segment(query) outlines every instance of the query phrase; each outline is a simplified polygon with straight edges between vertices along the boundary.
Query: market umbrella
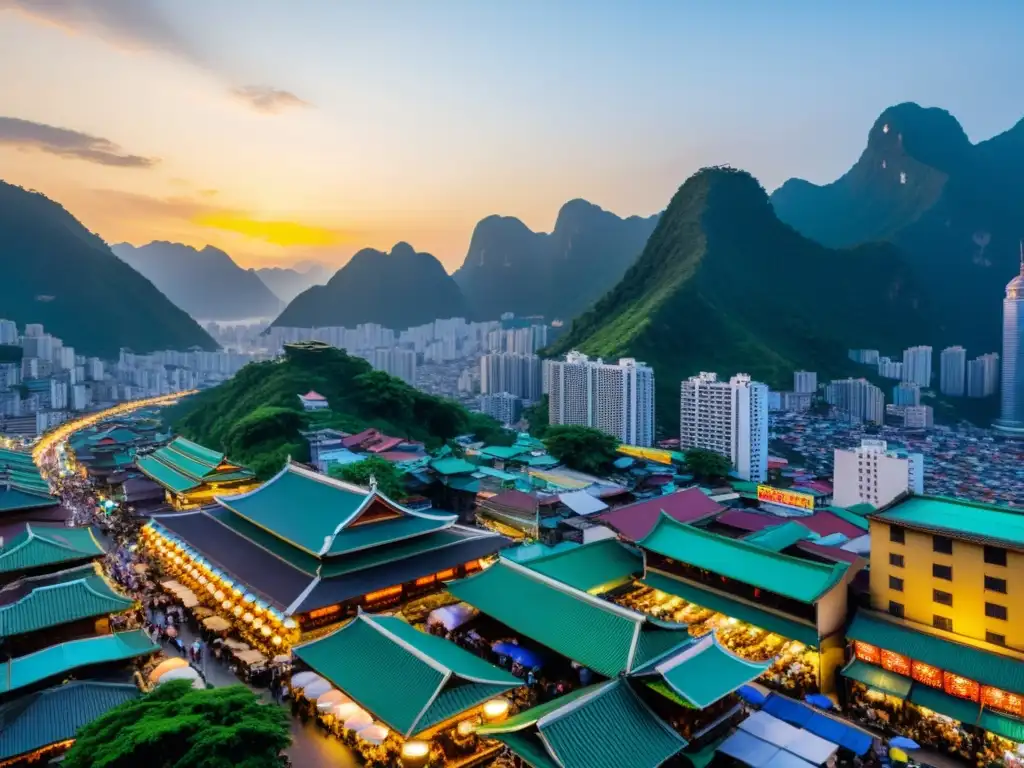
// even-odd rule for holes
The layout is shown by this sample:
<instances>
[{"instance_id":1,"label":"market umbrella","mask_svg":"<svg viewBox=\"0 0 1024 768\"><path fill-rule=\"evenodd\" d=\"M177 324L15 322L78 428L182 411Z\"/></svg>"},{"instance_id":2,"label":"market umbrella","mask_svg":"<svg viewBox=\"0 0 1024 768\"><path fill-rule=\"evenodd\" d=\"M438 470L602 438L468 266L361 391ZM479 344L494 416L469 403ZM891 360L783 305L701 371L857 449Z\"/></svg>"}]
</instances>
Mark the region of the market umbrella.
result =
<instances>
[{"instance_id":1,"label":"market umbrella","mask_svg":"<svg viewBox=\"0 0 1024 768\"><path fill-rule=\"evenodd\" d=\"M543 661L539 655L523 647L510 642L498 642L492 645L492 650L500 655L507 656L525 667L532 668L537 667L542 665Z\"/></svg>"},{"instance_id":2,"label":"market umbrella","mask_svg":"<svg viewBox=\"0 0 1024 768\"><path fill-rule=\"evenodd\" d=\"M304 671L293 675L291 679L291 684L293 688L300 689L316 681L321 681L324 679L314 672L308 671Z\"/></svg>"},{"instance_id":3,"label":"market umbrella","mask_svg":"<svg viewBox=\"0 0 1024 768\"><path fill-rule=\"evenodd\" d=\"M827 710L831 710L833 707L833 702L829 697L822 694L810 694L804 697L806 702L822 709Z\"/></svg>"},{"instance_id":4,"label":"market umbrella","mask_svg":"<svg viewBox=\"0 0 1024 768\"><path fill-rule=\"evenodd\" d=\"M316 701L317 710L326 711L331 709L337 705L350 701L348 697L340 691L336 689L332 689L318 697Z\"/></svg>"},{"instance_id":5,"label":"market umbrella","mask_svg":"<svg viewBox=\"0 0 1024 768\"><path fill-rule=\"evenodd\" d=\"M364 710L360 710L344 721L344 729L351 730L357 732L373 724L373 719L371 715Z\"/></svg>"},{"instance_id":6,"label":"market umbrella","mask_svg":"<svg viewBox=\"0 0 1024 768\"><path fill-rule=\"evenodd\" d=\"M743 699L750 704L757 706L763 705L768 697L756 688L750 685L742 685L737 690L737 694Z\"/></svg>"},{"instance_id":7,"label":"market umbrella","mask_svg":"<svg viewBox=\"0 0 1024 768\"><path fill-rule=\"evenodd\" d=\"M893 737L889 742L889 746L892 748L896 748L902 750L915 750L920 749L920 745L912 739L901 736Z\"/></svg>"},{"instance_id":8,"label":"market umbrella","mask_svg":"<svg viewBox=\"0 0 1024 768\"><path fill-rule=\"evenodd\" d=\"M331 689L333 685L325 680L321 679L306 685L303 689L303 694L307 699L314 700Z\"/></svg>"},{"instance_id":9,"label":"market umbrella","mask_svg":"<svg viewBox=\"0 0 1024 768\"><path fill-rule=\"evenodd\" d=\"M190 680L195 681L200 679L199 672L190 666L185 666L172 669L161 675L158 684L163 684L175 680Z\"/></svg>"},{"instance_id":10,"label":"market umbrella","mask_svg":"<svg viewBox=\"0 0 1024 768\"><path fill-rule=\"evenodd\" d=\"M183 657L172 657L165 660L156 666L149 674L149 680L154 683L163 675L175 669L188 666L188 662Z\"/></svg>"},{"instance_id":11,"label":"market umbrella","mask_svg":"<svg viewBox=\"0 0 1024 768\"><path fill-rule=\"evenodd\" d=\"M179 597L182 603L185 608L193 608L197 606L199 601L195 594L190 591L189 592L181 593Z\"/></svg>"},{"instance_id":12,"label":"market umbrella","mask_svg":"<svg viewBox=\"0 0 1024 768\"><path fill-rule=\"evenodd\" d=\"M203 623L206 628L212 631L224 631L230 628L231 626L230 622L219 616L212 616L203 620Z\"/></svg>"},{"instance_id":13,"label":"market umbrella","mask_svg":"<svg viewBox=\"0 0 1024 768\"><path fill-rule=\"evenodd\" d=\"M383 725L374 723L357 731L358 738L371 744L378 745L382 744L387 737L389 729Z\"/></svg>"},{"instance_id":14,"label":"market umbrella","mask_svg":"<svg viewBox=\"0 0 1024 768\"><path fill-rule=\"evenodd\" d=\"M900 749L896 748L890 748L889 755L892 761L905 763L909 762L908 756L905 752Z\"/></svg>"},{"instance_id":15,"label":"market umbrella","mask_svg":"<svg viewBox=\"0 0 1024 768\"><path fill-rule=\"evenodd\" d=\"M357 704L351 701L347 701L336 705L332 713L337 719L343 723L355 714L363 711Z\"/></svg>"}]
</instances>

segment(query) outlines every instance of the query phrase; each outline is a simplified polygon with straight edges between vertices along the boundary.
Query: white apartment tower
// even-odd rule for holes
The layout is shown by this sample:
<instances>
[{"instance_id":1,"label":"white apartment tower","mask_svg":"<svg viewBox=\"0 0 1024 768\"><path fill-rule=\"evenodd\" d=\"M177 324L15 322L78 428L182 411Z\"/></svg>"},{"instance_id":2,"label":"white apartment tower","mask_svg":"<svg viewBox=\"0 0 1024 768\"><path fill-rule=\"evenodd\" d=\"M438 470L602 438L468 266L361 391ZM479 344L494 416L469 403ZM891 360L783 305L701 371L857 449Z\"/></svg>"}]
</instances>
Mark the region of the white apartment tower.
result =
<instances>
[{"instance_id":1,"label":"white apartment tower","mask_svg":"<svg viewBox=\"0 0 1024 768\"><path fill-rule=\"evenodd\" d=\"M728 382L719 381L715 373L703 372L682 382L680 400L680 449L697 448L713 451L729 458L740 477L747 481L762 482L767 479L768 439L768 406L769 394L767 385L752 381L748 374L736 374Z\"/></svg>"},{"instance_id":2,"label":"white apartment tower","mask_svg":"<svg viewBox=\"0 0 1024 768\"><path fill-rule=\"evenodd\" d=\"M940 356L940 390L943 394L959 397L965 395L965 386L967 359L965 347L960 346L953 346L943 350Z\"/></svg>"},{"instance_id":3,"label":"white apartment tower","mask_svg":"<svg viewBox=\"0 0 1024 768\"><path fill-rule=\"evenodd\" d=\"M620 359L617 364L605 363L602 359L593 360L581 353L572 350L563 361L550 361L547 365L549 397L549 424L568 424L594 427L616 437L628 445L651 446L654 439L654 374L651 368L631 358Z\"/></svg>"},{"instance_id":4,"label":"white apartment tower","mask_svg":"<svg viewBox=\"0 0 1024 768\"><path fill-rule=\"evenodd\" d=\"M796 371L794 374L794 392L800 394L812 394L816 392L817 388L817 376L816 372L804 371Z\"/></svg>"},{"instance_id":5,"label":"white apartment tower","mask_svg":"<svg viewBox=\"0 0 1024 768\"><path fill-rule=\"evenodd\" d=\"M862 503L872 504L877 508L889 503L902 493L911 492L917 494L923 494L923 454L889 449L884 440L863 439L859 447L849 450L836 449L834 455L834 490L833 503L840 508Z\"/></svg>"},{"instance_id":6,"label":"white apartment tower","mask_svg":"<svg viewBox=\"0 0 1024 768\"><path fill-rule=\"evenodd\" d=\"M932 346L915 346L903 351L903 364L902 377L903 381L915 383L924 389L930 386L932 371Z\"/></svg>"}]
</instances>

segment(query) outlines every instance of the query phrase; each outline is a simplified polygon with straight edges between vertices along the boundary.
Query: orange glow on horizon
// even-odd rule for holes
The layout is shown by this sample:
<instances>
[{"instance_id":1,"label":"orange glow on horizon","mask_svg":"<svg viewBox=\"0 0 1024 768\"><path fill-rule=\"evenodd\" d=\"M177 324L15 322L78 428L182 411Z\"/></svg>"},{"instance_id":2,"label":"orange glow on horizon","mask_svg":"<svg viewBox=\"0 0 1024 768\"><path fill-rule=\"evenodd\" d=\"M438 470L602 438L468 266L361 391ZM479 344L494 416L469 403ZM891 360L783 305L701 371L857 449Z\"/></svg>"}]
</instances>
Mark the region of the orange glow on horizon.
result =
<instances>
[{"instance_id":1,"label":"orange glow on horizon","mask_svg":"<svg viewBox=\"0 0 1024 768\"><path fill-rule=\"evenodd\" d=\"M234 213L205 213L194 217L193 223L206 227L232 232L280 246L294 246L321 247L340 244L345 240L341 232L332 229L287 221L265 221L253 219Z\"/></svg>"}]
</instances>

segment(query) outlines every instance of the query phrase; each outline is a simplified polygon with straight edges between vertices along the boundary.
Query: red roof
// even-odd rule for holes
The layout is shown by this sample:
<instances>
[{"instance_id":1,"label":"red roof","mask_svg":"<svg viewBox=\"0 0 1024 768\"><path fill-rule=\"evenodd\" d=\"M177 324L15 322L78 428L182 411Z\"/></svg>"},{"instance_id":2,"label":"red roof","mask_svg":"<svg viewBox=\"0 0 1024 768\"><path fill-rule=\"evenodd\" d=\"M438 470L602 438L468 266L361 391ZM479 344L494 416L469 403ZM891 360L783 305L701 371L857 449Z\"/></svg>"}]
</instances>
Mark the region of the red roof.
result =
<instances>
[{"instance_id":1,"label":"red roof","mask_svg":"<svg viewBox=\"0 0 1024 768\"><path fill-rule=\"evenodd\" d=\"M617 530L623 537L635 541L643 539L653 528L663 511L675 520L684 523L692 523L718 514L726 509L710 498L699 488L693 487L647 500L624 506L597 516L597 519Z\"/></svg>"},{"instance_id":2,"label":"red roof","mask_svg":"<svg viewBox=\"0 0 1024 768\"><path fill-rule=\"evenodd\" d=\"M819 511L807 517L783 518L741 510L731 510L717 517L716 522L744 531L751 532L759 531L767 527L781 524L789 520L795 520L820 536L825 536L835 533L841 533L849 539L853 539L865 534L862 529L843 520L837 516L827 511Z\"/></svg>"},{"instance_id":3,"label":"red roof","mask_svg":"<svg viewBox=\"0 0 1024 768\"><path fill-rule=\"evenodd\" d=\"M538 507L538 499L530 494L516 490L506 490L486 500L487 505L500 506L526 512L535 512Z\"/></svg>"},{"instance_id":4,"label":"red roof","mask_svg":"<svg viewBox=\"0 0 1024 768\"><path fill-rule=\"evenodd\" d=\"M357 447L371 438L380 436L379 430L371 428L344 438L340 441L344 447L349 448Z\"/></svg>"},{"instance_id":5,"label":"red roof","mask_svg":"<svg viewBox=\"0 0 1024 768\"><path fill-rule=\"evenodd\" d=\"M324 396L312 390L304 395L300 395L300 398L304 400L315 401L325 401L326 399Z\"/></svg>"},{"instance_id":6,"label":"red roof","mask_svg":"<svg viewBox=\"0 0 1024 768\"><path fill-rule=\"evenodd\" d=\"M387 451L404 442L402 438L391 437L382 435L379 440L368 447L368 451L375 453L381 453Z\"/></svg>"}]
</instances>

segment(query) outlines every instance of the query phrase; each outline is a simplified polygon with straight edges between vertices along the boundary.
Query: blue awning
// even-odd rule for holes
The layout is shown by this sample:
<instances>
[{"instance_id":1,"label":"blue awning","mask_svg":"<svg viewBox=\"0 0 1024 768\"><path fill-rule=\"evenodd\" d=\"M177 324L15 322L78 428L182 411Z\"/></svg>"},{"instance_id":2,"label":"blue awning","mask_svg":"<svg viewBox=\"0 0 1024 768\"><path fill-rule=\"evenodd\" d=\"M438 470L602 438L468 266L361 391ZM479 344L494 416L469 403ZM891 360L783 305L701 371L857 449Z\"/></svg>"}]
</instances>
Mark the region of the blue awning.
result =
<instances>
[{"instance_id":1,"label":"blue awning","mask_svg":"<svg viewBox=\"0 0 1024 768\"><path fill-rule=\"evenodd\" d=\"M774 693L768 697L761 710L776 717L839 745L859 755L865 754L871 749L872 737L862 730L829 717L803 704Z\"/></svg>"}]
</instances>

